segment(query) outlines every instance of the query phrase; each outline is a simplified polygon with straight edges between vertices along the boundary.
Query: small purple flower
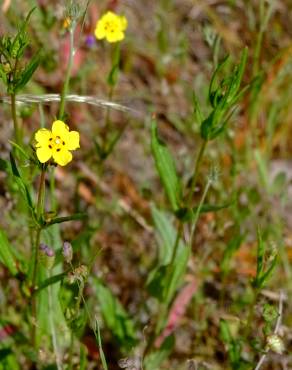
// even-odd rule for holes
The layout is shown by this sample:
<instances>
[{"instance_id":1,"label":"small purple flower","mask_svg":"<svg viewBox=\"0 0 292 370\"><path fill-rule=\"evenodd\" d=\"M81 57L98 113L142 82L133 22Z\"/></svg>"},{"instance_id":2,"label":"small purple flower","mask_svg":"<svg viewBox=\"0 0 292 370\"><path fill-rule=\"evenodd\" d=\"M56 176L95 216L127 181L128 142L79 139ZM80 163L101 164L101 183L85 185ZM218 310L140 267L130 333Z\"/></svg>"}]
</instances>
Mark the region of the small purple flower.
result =
<instances>
[{"instance_id":1,"label":"small purple flower","mask_svg":"<svg viewBox=\"0 0 292 370\"><path fill-rule=\"evenodd\" d=\"M44 243L40 243L39 247L40 253L40 258L44 266L50 269L53 267L55 259L55 251L47 245Z\"/></svg>"},{"instance_id":2,"label":"small purple flower","mask_svg":"<svg viewBox=\"0 0 292 370\"><path fill-rule=\"evenodd\" d=\"M88 48L92 48L95 44L96 40L95 42L95 37L92 35L87 35L85 41L85 43Z\"/></svg>"},{"instance_id":3,"label":"small purple flower","mask_svg":"<svg viewBox=\"0 0 292 370\"><path fill-rule=\"evenodd\" d=\"M40 243L39 248L42 252L46 253L46 251L49 247L44 243Z\"/></svg>"}]
</instances>

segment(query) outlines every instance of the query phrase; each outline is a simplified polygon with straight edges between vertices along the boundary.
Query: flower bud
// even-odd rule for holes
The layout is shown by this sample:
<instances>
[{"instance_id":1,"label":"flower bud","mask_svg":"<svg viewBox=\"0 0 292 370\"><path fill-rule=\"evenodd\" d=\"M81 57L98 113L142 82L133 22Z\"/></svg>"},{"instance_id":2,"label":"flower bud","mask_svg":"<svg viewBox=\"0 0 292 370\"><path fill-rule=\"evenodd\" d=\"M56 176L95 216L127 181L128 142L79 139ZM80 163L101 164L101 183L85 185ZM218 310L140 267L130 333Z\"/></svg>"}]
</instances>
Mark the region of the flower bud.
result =
<instances>
[{"instance_id":1,"label":"flower bud","mask_svg":"<svg viewBox=\"0 0 292 370\"><path fill-rule=\"evenodd\" d=\"M72 245L67 241L66 240L63 244L63 251L62 253L64 258L67 263L71 263L73 256L73 252Z\"/></svg>"},{"instance_id":2,"label":"flower bud","mask_svg":"<svg viewBox=\"0 0 292 370\"><path fill-rule=\"evenodd\" d=\"M39 247L40 253L40 259L42 263L46 268L50 270L53 266L55 261L55 254L54 250L45 244L44 243L40 243Z\"/></svg>"}]
</instances>

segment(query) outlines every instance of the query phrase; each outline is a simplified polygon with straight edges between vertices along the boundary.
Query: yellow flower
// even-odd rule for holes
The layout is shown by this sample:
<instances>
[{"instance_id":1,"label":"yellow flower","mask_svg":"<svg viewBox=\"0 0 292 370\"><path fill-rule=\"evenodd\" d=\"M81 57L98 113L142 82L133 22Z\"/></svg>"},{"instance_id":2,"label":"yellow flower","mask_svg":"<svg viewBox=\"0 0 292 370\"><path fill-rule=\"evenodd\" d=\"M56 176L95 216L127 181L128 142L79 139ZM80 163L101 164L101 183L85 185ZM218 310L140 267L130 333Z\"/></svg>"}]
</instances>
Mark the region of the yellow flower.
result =
<instances>
[{"instance_id":1,"label":"yellow flower","mask_svg":"<svg viewBox=\"0 0 292 370\"><path fill-rule=\"evenodd\" d=\"M127 19L123 16L116 15L115 13L109 11L103 15L96 25L95 34L96 38L100 40L106 38L108 42L112 43L117 42L123 40L125 36L124 32L126 29L128 24Z\"/></svg>"},{"instance_id":2,"label":"yellow flower","mask_svg":"<svg viewBox=\"0 0 292 370\"><path fill-rule=\"evenodd\" d=\"M69 131L69 127L62 121L58 120L53 122L52 129L51 131L46 129L39 129L35 134L35 140L37 141L36 148L36 153L38 158L41 163L44 163L48 161L53 157L53 159L58 165L64 166L69 163L72 159L72 155L70 151L75 150L80 147L79 142L79 133L76 131Z\"/></svg>"}]
</instances>

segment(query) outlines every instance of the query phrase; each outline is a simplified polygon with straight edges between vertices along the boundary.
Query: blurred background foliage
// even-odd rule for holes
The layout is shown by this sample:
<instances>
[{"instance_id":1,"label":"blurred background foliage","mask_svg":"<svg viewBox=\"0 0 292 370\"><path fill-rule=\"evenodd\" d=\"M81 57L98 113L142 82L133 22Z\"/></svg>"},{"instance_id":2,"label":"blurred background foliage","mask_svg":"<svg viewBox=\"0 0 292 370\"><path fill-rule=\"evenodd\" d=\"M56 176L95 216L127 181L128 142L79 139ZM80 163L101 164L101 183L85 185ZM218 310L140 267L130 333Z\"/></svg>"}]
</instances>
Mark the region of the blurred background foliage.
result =
<instances>
[{"instance_id":1,"label":"blurred background foliage","mask_svg":"<svg viewBox=\"0 0 292 370\"><path fill-rule=\"evenodd\" d=\"M60 216L86 212L89 218L51 227L44 234L44 240L57 251L54 276L67 270L59 254L64 239L71 241L74 252L74 266L86 265L90 271L83 286L62 281L50 286L51 294L40 290L39 368L54 369L54 356L50 348L48 310L55 309L55 320L58 324L58 342L70 348L64 359L72 358L72 369L102 369L104 352L109 369L127 368L138 369L153 325L160 316L159 295L164 288L159 277L170 258L169 248L175 237L175 224L151 154L151 115L155 112L159 133L174 157L179 178L186 185L190 182L194 160L200 144L200 126L194 111L194 91L205 118L210 112L207 98L210 80L216 66L229 53L230 61L223 72L228 75L239 60L243 47L248 46L248 59L242 86L249 86L222 136L208 144L198 178L194 201L199 204L210 170L216 166L219 175L206 196L205 204L224 206L201 213L193 240L191 256L187 256L187 269L175 291L181 311L174 320L175 329L159 349L148 354L145 369L252 369L264 345L266 332L273 331L275 317L264 315L269 305L277 309L282 289L284 308L281 336L286 344L283 355L272 353L263 369L288 369L291 365L291 303L292 217L292 123L292 5L290 1L236 0L169 0L149 1L90 1L84 22L79 22L75 36L76 51L70 85L70 94L95 97L121 104L127 111L111 110L108 124L109 108L84 103L67 102L66 113L70 128L78 130L81 136L81 147L70 166L56 169L55 197L47 205L47 211L60 210ZM34 357L26 335L28 322L27 289L20 276L30 255L30 237L27 226L26 206L14 178L8 175L4 165L9 158L12 129L9 105L5 102L6 90L1 84L0 137L1 162L0 169L1 244L12 243L14 256L20 261L16 271L1 267L0 314L0 369L28 368ZM41 56L40 65L32 79L18 94L40 95L61 92L69 51L69 38L64 15L65 3L51 0L4 0L0 13L0 35L15 34L20 19L37 5L28 23L29 47L25 54L27 62L38 52ZM113 91L106 78L110 71L114 50L110 45L92 38L97 20L107 8L126 15L129 26L121 46L118 82ZM30 145L33 132L42 124L48 127L58 114L58 103L44 100L40 103L22 103L17 106L25 144ZM258 227L265 247L266 264L278 253L276 271L258 296L254 294L257 266ZM254 312L248 333L241 334L240 324L249 319L250 306ZM76 305L76 294L83 309L76 317L66 311ZM33 186L37 184L36 173L25 174ZM70 342L69 327L75 332L75 340ZM90 312L91 323L86 314L86 309ZM191 284L191 293L185 290Z\"/></svg>"}]
</instances>

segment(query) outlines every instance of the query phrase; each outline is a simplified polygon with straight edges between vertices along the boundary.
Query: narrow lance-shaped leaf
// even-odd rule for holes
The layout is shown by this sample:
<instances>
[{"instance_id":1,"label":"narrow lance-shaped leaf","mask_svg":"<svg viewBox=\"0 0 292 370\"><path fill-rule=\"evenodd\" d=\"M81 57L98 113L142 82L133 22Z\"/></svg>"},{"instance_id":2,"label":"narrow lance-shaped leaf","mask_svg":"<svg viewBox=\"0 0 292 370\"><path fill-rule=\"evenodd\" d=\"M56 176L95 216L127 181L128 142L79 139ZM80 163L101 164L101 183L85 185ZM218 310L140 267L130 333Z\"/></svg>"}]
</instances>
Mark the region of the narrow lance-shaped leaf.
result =
<instances>
[{"instance_id":1,"label":"narrow lance-shaped leaf","mask_svg":"<svg viewBox=\"0 0 292 370\"><path fill-rule=\"evenodd\" d=\"M234 105L234 101L238 99L236 95L240 87L245 69L247 61L248 51L247 47L245 47L241 54L240 64L235 67L234 78L233 84L231 86L230 95L229 93L230 97L229 103Z\"/></svg>"},{"instance_id":2,"label":"narrow lance-shaped leaf","mask_svg":"<svg viewBox=\"0 0 292 370\"><path fill-rule=\"evenodd\" d=\"M27 204L30 209L33 209L33 205L30 192L28 187L21 176L20 172L19 171L14 157L11 151L10 156L10 162L12 174L15 176L15 179L18 185L20 190L23 194Z\"/></svg>"},{"instance_id":3,"label":"narrow lance-shaped leaf","mask_svg":"<svg viewBox=\"0 0 292 370\"><path fill-rule=\"evenodd\" d=\"M16 275L18 271L17 272L16 262L12 251L12 247L9 242L7 237L4 231L0 230L0 262L9 270L12 275Z\"/></svg>"},{"instance_id":4,"label":"narrow lance-shaped leaf","mask_svg":"<svg viewBox=\"0 0 292 370\"><path fill-rule=\"evenodd\" d=\"M35 71L38 67L40 63L41 59L41 52L38 52L38 53L33 56L35 57L33 57L25 68L26 69L22 72L21 76L16 83L15 88L14 86L14 91L17 92L25 86L31 78Z\"/></svg>"},{"instance_id":5,"label":"narrow lance-shaped leaf","mask_svg":"<svg viewBox=\"0 0 292 370\"><path fill-rule=\"evenodd\" d=\"M209 89L209 100L213 108L215 107L215 103L214 105L216 99L213 98L215 97L214 95L218 89L213 86L215 85L217 76L227 63L229 59L229 55L227 55L218 65L213 74L210 82Z\"/></svg>"},{"instance_id":6,"label":"narrow lance-shaped leaf","mask_svg":"<svg viewBox=\"0 0 292 370\"><path fill-rule=\"evenodd\" d=\"M157 123L153 119L151 129L151 145L152 153L154 157L156 167L163 185L172 208L175 212L179 208L180 202L181 191L181 187L179 179L177 175L175 166L173 158L169 150L165 144L158 138L157 131Z\"/></svg>"},{"instance_id":7,"label":"narrow lance-shaped leaf","mask_svg":"<svg viewBox=\"0 0 292 370\"><path fill-rule=\"evenodd\" d=\"M181 241L179 241L174 264L170 264L173 251L175 244L177 233L171 222L171 215L161 211L154 207L152 209L152 214L159 241L159 266L154 269L149 276L147 283L147 287L155 297L167 304L171 302L184 277L186 270L190 252L190 249Z\"/></svg>"},{"instance_id":8,"label":"narrow lance-shaped leaf","mask_svg":"<svg viewBox=\"0 0 292 370\"><path fill-rule=\"evenodd\" d=\"M187 222L194 219L197 211L198 210L198 206L195 207L191 209L185 208L181 208L175 213L178 218L179 219L183 222ZM199 212L199 214L213 212L217 212L223 209L225 209L231 206L234 202L234 200L232 201L227 203L215 205L208 204L204 204L200 207Z\"/></svg>"},{"instance_id":9,"label":"narrow lance-shaped leaf","mask_svg":"<svg viewBox=\"0 0 292 370\"><path fill-rule=\"evenodd\" d=\"M102 364L103 370L108 370L108 368L106 358L103 350L101 336L100 329L97 320L96 321L96 325L95 334L97 338L96 338L98 342L98 346L100 355L101 362Z\"/></svg>"},{"instance_id":10,"label":"narrow lance-shaped leaf","mask_svg":"<svg viewBox=\"0 0 292 370\"><path fill-rule=\"evenodd\" d=\"M270 262L265 265L264 261L266 256L266 247L265 243L262 239L262 237L259 230L258 231L258 238L257 259L257 267L256 276L253 281L253 285L260 290L271 276L277 264L277 259L278 261L277 255L274 256Z\"/></svg>"},{"instance_id":11,"label":"narrow lance-shaped leaf","mask_svg":"<svg viewBox=\"0 0 292 370\"><path fill-rule=\"evenodd\" d=\"M109 289L100 281L100 279L95 278L93 281L93 287L96 292L96 296L98 300L100 309L104 320L107 326L112 332L114 336L118 341L123 348L127 351L132 348L136 341L135 327L133 322L122 305Z\"/></svg>"},{"instance_id":12,"label":"narrow lance-shaped leaf","mask_svg":"<svg viewBox=\"0 0 292 370\"><path fill-rule=\"evenodd\" d=\"M85 213L77 213L69 216L57 217L50 220L46 220L44 226L44 227L48 227L52 225L75 220L83 220L87 218L89 216Z\"/></svg>"}]
</instances>

